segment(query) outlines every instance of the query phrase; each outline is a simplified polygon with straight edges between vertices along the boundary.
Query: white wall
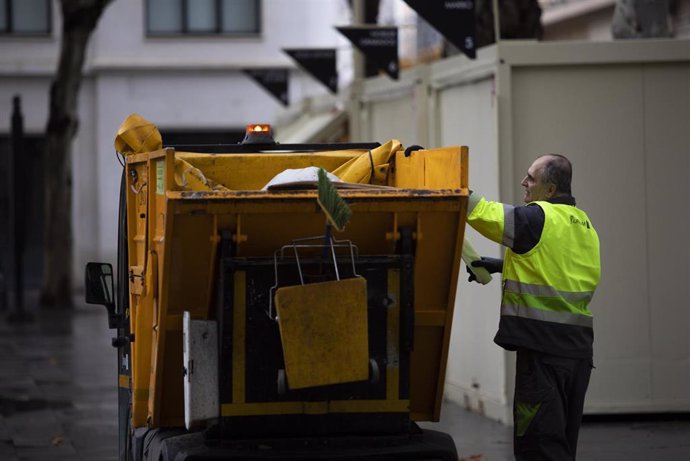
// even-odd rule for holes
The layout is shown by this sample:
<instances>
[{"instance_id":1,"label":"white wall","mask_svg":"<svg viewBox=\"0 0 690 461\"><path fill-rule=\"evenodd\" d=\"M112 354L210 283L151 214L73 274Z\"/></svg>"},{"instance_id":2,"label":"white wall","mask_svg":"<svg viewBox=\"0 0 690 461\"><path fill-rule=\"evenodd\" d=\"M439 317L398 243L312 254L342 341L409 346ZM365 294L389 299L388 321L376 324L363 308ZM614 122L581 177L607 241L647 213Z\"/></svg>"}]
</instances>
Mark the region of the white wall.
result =
<instances>
[{"instance_id":1,"label":"white wall","mask_svg":"<svg viewBox=\"0 0 690 461\"><path fill-rule=\"evenodd\" d=\"M500 299L500 277L496 277L488 286L467 282L467 273L463 270L460 275L454 315L454 324L452 334L446 382L446 393L450 399L460 402L478 412L502 421L508 421L505 410L506 396L505 352L492 342L498 324ZM494 75L489 75L481 80L460 83L439 91L440 145L466 145L470 147L469 168L470 188L491 200L497 200L499 196L496 118L496 101L494 95ZM468 226L465 235L481 255L501 258L501 251L498 245L482 237Z\"/></svg>"},{"instance_id":2,"label":"white wall","mask_svg":"<svg viewBox=\"0 0 690 461\"><path fill-rule=\"evenodd\" d=\"M52 16L52 35L45 37L23 37L3 36L0 40L0 75L9 77L14 76L46 76L54 72L59 50L59 39L61 35L61 19L58 0L52 0L51 8Z\"/></svg>"},{"instance_id":3,"label":"white wall","mask_svg":"<svg viewBox=\"0 0 690 461\"><path fill-rule=\"evenodd\" d=\"M406 69L401 72L398 80L394 80L386 75L382 75L365 80L364 84L359 113L361 124L363 128L361 137L352 141L375 141L384 142L390 139L398 139L403 145L408 146L415 144L433 148L429 143L429 128L428 123L429 113L428 92L429 66L417 66L410 69Z\"/></svg>"},{"instance_id":4,"label":"white wall","mask_svg":"<svg viewBox=\"0 0 690 461\"><path fill-rule=\"evenodd\" d=\"M365 81L360 114L366 139L380 141L397 138L406 146L420 144L430 148L451 145L466 145L470 147L470 187L494 200L500 198L497 129L497 107L493 69L478 71L461 56L425 66L403 71L399 81L393 81L384 75ZM507 397L507 368L510 359L507 353L493 343L499 316L500 292L500 277L486 287L468 282L463 268L460 274L446 375L446 397L494 419L508 422ZM483 238L470 228L466 228L467 236L482 255L499 257L501 251L499 246ZM480 66L493 66L493 60L480 51Z\"/></svg>"},{"instance_id":5,"label":"white wall","mask_svg":"<svg viewBox=\"0 0 690 461\"><path fill-rule=\"evenodd\" d=\"M144 2L140 0L118 0L113 2L104 15L93 39L92 67L109 69L114 68L136 69L140 68L167 69L235 69L254 66L282 66L295 67L294 63L281 49L293 47L342 47L347 42L333 27L349 23L349 11L345 0L263 0L261 10L261 33L256 36L217 36L149 37L145 36Z\"/></svg>"},{"instance_id":6,"label":"white wall","mask_svg":"<svg viewBox=\"0 0 690 461\"><path fill-rule=\"evenodd\" d=\"M429 122L432 126L430 137L433 146L469 145L469 166L470 188L492 200L500 198L497 117L496 78L492 55L486 55L486 50L480 50L477 61L471 64L463 57L456 57L432 64L430 80L433 89L430 101L432 108ZM510 420L507 410L508 380L513 378L506 373L507 362L510 358L507 353L493 343L499 317L500 293L500 277L494 279L491 284L484 286L468 282L464 268L460 274L454 314L454 319L446 379L446 394L448 398L491 418L506 422ZM470 227L466 227L466 236L481 255L500 257L502 252L498 245L482 237Z\"/></svg>"},{"instance_id":7,"label":"white wall","mask_svg":"<svg viewBox=\"0 0 690 461\"><path fill-rule=\"evenodd\" d=\"M690 276L690 241L686 236L690 221L690 184L690 42L679 40L632 41L600 43L570 42L555 43L507 42L481 50L475 62L459 56L431 65L428 80L417 80L413 91L401 91L401 83L389 83L388 99L374 99L366 91L362 99L369 113L402 116L388 125L412 133L429 133L429 147L466 143L470 149L470 187L491 199L518 204L522 195L519 183L534 158L547 152L565 153L574 163L573 191L579 205L588 212L601 238L602 282L590 306L595 316L595 365L584 411L598 413L690 410L690 341L687 334L690 324L686 289ZM495 282L485 287L467 283L463 272L459 285L447 372L446 396L490 417L509 422L515 357L491 343L498 323L499 285ZM499 248L468 229L467 234L482 255L499 256ZM420 117L419 95L424 93L419 84L428 86L427 117ZM373 81L364 86L372 90Z\"/></svg>"},{"instance_id":8,"label":"white wall","mask_svg":"<svg viewBox=\"0 0 690 461\"><path fill-rule=\"evenodd\" d=\"M172 62L178 65L183 65L182 61L189 59L193 62L219 63L219 58L225 59L226 63L242 65L249 63L275 64L277 58L282 57L286 66L291 61L280 52L281 47L298 46L320 40L324 47L334 44L339 34L332 27L346 11L340 9L346 5L340 0L263 0L261 10L261 33L256 36L195 36L184 38L178 36L166 37L146 37L145 32L144 12L145 2L141 0L116 0L109 6L100 23L98 32L94 37L94 51L98 59L112 59L130 65L138 59L154 62Z\"/></svg>"},{"instance_id":9,"label":"white wall","mask_svg":"<svg viewBox=\"0 0 690 461\"><path fill-rule=\"evenodd\" d=\"M690 169L687 153L690 144L690 61L683 64L535 67L514 70L512 88L514 113L530 115L513 119L515 167L517 173L527 167L536 153L557 151L567 154L574 164L573 192L582 208L587 210L600 236L602 255L602 283L590 305L596 319L595 364L587 405L589 411L609 412L690 409L690 399L686 392L690 384L690 351L687 332L690 325L685 289L690 276L688 261L690 246L685 235L675 229L687 228L690 218L688 176Z\"/></svg>"},{"instance_id":10,"label":"white wall","mask_svg":"<svg viewBox=\"0 0 690 461\"><path fill-rule=\"evenodd\" d=\"M74 236L73 243L74 258L73 279L79 287L83 279L83 269L86 262L107 260L116 263L115 252L112 258L105 256L101 243L100 231L104 226L95 219L101 207L101 197L108 197L109 190L100 183L101 169L100 152L96 149L98 133L93 130L94 123L97 118L97 107L95 103L95 83L93 79L88 78L83 81L81 93L79 100L79 114L80 120L78 134L73 144L72 158L73 191L72 200L73 210L72 223ZM116 228L115 223L106 223L105 228ZM114 161L114 149L110 148L110 158Z\"/></svg>"},{"instance_id":11,"label":"white wall","mask_svg":"<svg viewBox=\"0 0 690 461\"><path fill-rule=\"evenodd\" d=\"M687 233L684 228L690 225L690 185L688 181L690 168L690 64L668 65L643 69L645 114L646 124L644 133L647 201L646 221L655 224L648 227L648 259L651 276L649 283L649 297L652 306L649 319L650 325L651 391L652 401L663 400L669 405L688 404L687 390L690 386L690 375L688 363L690 359L690 314L680 300L690 280L690 247L687 243ZM677 255L677 259L669 259L667 255ZM675 218L669 220L671 213Z\"/></svg>"}]
</instances>

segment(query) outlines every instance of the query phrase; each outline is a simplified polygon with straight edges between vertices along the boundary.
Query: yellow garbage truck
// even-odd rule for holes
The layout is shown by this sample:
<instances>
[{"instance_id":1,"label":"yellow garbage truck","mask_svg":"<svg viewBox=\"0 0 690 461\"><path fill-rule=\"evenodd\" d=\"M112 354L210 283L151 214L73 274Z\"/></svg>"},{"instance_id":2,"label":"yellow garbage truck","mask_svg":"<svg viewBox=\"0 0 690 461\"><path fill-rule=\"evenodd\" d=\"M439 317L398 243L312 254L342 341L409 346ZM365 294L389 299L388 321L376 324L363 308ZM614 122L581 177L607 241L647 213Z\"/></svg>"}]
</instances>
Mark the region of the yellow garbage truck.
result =
<instances>
[{"instance_id":1,"label":"yellow garbage truck","mask_svg":"<svg viewBox=\"0 0 690 461\"><path fill-rule=\"evenodd\" d=\"M124 165L120 194L117 268L107 263L88 263L85 272L86 302L106 306L119 362L119 460L324 459L428 459L457 460L456 448L450 435L417 426L418 421L439 421L468 200L468 148L459 146L434 149L401 146L400 142L314 145L275 144L266 125L249 126L244 142L230 145L164 146L156 126L135 114L121 125L115 143ZM329 215L328 202L347 207L346 221Z\"/></svg>"}]
</instances>

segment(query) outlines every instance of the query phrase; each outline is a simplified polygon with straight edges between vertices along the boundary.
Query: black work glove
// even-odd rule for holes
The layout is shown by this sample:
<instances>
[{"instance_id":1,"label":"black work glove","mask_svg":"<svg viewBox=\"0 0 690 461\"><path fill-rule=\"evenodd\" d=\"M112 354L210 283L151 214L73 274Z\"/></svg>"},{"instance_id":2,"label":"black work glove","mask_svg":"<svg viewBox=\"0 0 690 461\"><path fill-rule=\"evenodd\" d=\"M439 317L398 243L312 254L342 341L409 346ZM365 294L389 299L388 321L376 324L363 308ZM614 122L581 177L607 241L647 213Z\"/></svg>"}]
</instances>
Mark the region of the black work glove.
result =
<instances>
[{"instance_id":1,"label":"black work glove","mask_svg":"<svg viewBox=\"0 0 690 461\"><path fill-rule=\"evenodd\" d=\"M491 274L503 271L503 259L487 257L481 257L481 259L473 262L470 264L474 267L483 267ZM469 275L468 280L469 282L476 281L476 277L474 273L466 265L466 269Z\"/></svg>"}]
</instances>

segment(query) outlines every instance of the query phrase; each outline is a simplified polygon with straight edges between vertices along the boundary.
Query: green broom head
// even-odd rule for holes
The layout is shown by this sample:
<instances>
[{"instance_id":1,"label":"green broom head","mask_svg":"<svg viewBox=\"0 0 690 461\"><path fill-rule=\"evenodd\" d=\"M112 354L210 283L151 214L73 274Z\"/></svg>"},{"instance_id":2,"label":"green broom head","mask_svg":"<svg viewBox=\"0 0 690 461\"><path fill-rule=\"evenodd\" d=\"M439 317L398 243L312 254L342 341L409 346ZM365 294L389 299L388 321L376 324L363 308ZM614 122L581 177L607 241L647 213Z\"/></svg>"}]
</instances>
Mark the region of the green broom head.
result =
<instances>
[{"instance_id":1,"label":"green broom head","mask_svg":"<svg viewBox=\"0 0 690 461\"><path fill-rule=\"evenodd\" d=\"M324 169L320 168L318 172L318 203L326 215L329 222L337 231L343 231L351 216L351 211L348 205L339 194L336 188L327 175Z\"/></svg>"}]
</instances>

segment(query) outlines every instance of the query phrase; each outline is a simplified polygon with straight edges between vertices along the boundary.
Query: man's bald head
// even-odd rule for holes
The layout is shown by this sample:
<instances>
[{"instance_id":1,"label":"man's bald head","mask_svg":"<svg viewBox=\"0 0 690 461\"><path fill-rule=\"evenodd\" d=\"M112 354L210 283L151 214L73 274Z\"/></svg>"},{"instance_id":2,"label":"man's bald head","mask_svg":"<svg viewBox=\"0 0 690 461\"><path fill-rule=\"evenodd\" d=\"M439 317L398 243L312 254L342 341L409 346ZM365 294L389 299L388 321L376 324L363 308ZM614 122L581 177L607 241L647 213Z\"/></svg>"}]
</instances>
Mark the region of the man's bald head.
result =
<instances>
[{"instance_id":1,"label":"man's bald head","mask_svg":"<svg viewBox=\"0 0 690 461\"><path fill-rule=\"evenodd\" d=\"M545 160L544 167L542 171L543 176L542 179L544 183L553 183L556 187L556 192L554 196L571 195L572 164L565 156L557 154L546 154L540 157Z\"/></svg>"}]
</instances>

